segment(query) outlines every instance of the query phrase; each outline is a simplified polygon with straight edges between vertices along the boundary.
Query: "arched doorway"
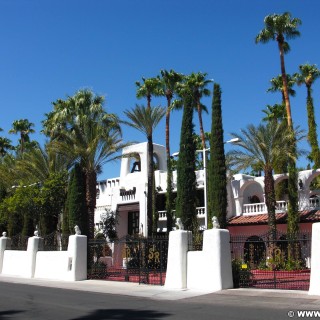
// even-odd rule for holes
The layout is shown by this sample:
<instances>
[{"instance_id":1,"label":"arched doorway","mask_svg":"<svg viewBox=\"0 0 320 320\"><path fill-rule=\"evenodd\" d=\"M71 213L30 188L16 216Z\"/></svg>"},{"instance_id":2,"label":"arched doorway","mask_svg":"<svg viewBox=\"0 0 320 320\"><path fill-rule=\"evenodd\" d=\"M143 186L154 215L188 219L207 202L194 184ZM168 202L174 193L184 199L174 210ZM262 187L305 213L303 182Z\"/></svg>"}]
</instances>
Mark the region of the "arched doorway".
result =
<instances>
[{"instance_id":1,"label":"arched doorway","mask_svg":"<svg viewBox=\"0 0 320 320\"><path fill-rule=\"evenodd\" d=\"M260 263L266 259L266 247L264 242L260 237L256 236L250 236L246 241L244 245L244 261L248 264L251 269L256 269Z\"/></svg>"}]
</instances>

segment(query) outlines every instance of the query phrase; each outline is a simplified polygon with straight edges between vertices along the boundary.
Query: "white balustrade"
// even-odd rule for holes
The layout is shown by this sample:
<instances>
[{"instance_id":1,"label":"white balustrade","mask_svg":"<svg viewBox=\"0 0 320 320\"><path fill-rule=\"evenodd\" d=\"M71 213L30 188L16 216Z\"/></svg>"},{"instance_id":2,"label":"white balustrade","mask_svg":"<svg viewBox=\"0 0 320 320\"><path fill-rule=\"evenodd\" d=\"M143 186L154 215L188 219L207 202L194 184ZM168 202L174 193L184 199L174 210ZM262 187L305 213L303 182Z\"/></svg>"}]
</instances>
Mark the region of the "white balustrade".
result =
<instances>
[{"instance_id":1,"label":"white balustrade","mask_svg":"<svg viewBox=\"0 0 320 320\"><path fill-rule=\"evenodd\" d=\"M199 218L204 218L205 216L205 207L197 207L196 209L198 219Z\"/></svg>"},{"instance_id":2,"label":"white balustrade","mask_svg":"<svg viewBox=\"0 0 320 320\"><path fill-rule=\"evenodd\" d=\"M266 213L267 211L266 204L264 203L255 203L251 204L244 204L243 207L243 214L249 214L262 213Z\"/></svg>"},{"instance_id":3,"label":"white balustrade","mask_svg":"<svg viewBox=\"0 0 320 320\"><path fill-rule=\"evenodd\" d=\"M204 218L205 216L205 207L197 207L196 209L197 217L200 218ZM159 214L158 219L160 221L166 221L167 219L167 211L165 210L161 210L163 211L158 211L158 216ZM174 213L175 213L175 210L171 211Z\"/></svg>"},{"instance_id":4,"label":"white balustrade","mask_svg":"<svg viewBox=\"0 0 320 320\"><path fill-rule=\"evenodd\" d=\"M267 213L267 207L265 203L255 203L251 204L244 204L243 207L243 214L258 214ZM281 212L286 211L288 206L288 202L283 200L281 201L277 201L276 204L276 210Z\"/></svg>"},{"instance_id":5,"label":"white balustrade","mask_svg":"<svg viewBox=\"0 0 320 320\"><path fill-rule=\"evenodd\" d=\"M317 197L313 197L315 198L310 198L309 200L309 204L310 208L319 208L320 206L320 199Z\"/></svg>"}]
</instances>

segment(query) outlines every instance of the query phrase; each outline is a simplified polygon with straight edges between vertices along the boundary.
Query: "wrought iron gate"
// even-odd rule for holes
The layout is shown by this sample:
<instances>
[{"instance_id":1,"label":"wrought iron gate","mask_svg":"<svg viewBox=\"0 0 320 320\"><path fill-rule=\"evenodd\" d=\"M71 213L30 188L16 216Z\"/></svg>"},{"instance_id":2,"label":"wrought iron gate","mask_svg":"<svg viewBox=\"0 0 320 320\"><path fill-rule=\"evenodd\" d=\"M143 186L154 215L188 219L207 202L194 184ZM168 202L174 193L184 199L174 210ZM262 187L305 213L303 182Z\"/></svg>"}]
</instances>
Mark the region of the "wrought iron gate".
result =
<instances>
[{"instance_id":1,"label":"wrought iron gate","mask_svg":"<svg viewBox=\"0 0 320 320\"><path fill-rule=\"evenodd\" d=\"M295 240L288 240L285 234L278 234L275 241L271 241L268 234L247 236L249 235L241 235L231 236L230 240L232 260L233 278L235 287L249 287L270 289L305 290L309 290L310 276L311 236L311 232L301 232Z\"/></svg>"},{"instance_id":2,"label":"wrought iron gate","mask_svg":"<svg viewBox=\"0 0 320 320\"><path fill-rule=\"evenodd\" d=\"M103 240L99 240L89 241L88 249L89 251L88 258L88 279L101 279L119 281L126 281L149 284L160 285L164 285L166 275L168 244L168 238L145 238L125 237L113 242L107 242Z\"/></svg>"}]
</instances>

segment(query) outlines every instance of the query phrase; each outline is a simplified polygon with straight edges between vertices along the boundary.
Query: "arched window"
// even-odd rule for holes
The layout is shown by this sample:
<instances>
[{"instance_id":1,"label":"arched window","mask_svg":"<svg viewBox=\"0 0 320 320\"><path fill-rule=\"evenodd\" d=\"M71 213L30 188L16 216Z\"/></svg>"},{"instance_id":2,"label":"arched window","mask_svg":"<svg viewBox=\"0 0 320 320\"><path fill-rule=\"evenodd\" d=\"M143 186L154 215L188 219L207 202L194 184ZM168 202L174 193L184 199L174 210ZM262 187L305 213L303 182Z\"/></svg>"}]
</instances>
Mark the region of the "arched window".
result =
<instances>
[{"instance_id":1,"label":"arched window","mask_svg":"<svg viewBox=\"0 0 320 320\"><path fill-rule=\"evenodd\" d=\"M260 198L256 195L252 195L254 196L249 197L249 200L251 204L257 203L261 203Z\"/></svg>"},{"instance_id":2,"label":"arched window","mask_svg":"<svg viewBox=\"0 0 320 320\"><path fill-rule=\"evenodd\" d=\"M141 170L141 162L140 155L138 153L134 153L130 155L130 166L131 168L130 172L132 173L136 172L140 172Z\"/></svg>"}]
</instances>

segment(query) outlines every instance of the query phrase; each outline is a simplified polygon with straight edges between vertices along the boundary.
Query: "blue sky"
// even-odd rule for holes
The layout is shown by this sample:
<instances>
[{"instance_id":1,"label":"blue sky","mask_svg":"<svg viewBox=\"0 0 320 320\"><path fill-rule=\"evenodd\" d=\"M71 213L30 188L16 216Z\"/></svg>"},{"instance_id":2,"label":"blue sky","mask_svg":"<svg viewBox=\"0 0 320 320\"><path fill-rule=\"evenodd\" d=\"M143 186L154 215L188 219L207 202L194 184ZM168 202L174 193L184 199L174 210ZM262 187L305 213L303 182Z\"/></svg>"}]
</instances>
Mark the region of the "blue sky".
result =
<instances>
[{"instance_id":1,"label":"blue sky","mask_svg":"<svg viewBox=\"0 0 320 320\"><path fill-rule=\"evenodd\" d=\"M172 69L185 74L202 71L222 86L223 123L226 140L230 138L229 132L238 132L250 123L258 124L263 116L262 110L266 105L281 102L280 94L266 93L270 79L280 73L279 53L275 42L255 45L254 38L263 27L263 19L267 14L288 12L302 20L301 37L290 41L291 51L286 57L287 73L297 72L299 64L310 63L319 65L319 60L320 2L316 0L247 0L243 1L235 0L152 0L119 0L115 1L101 0L0 0L0 108L1 112L0 127L5 130L0 134L7 135L15 144L17 136L6 134L14 120L25 118L34 123L36 132L31 138L44 142L44 137L39 134L44 114L52 110L51 102L75 93L78 89L88 88L106 97L106 110L117 114L124 119L123 110L133 108L137 103L145 104L145 100L137 100L135 82L143 77L156 76L161 69ZM291 100L294 124L307 129L306 106L306 87L299 87L295 98ZM172 116L172 131L171 152L178 151L182 112L174 112ZM109 178L119 175L119 162L107 164L100 178ZM314 84L314 101L316 113L316 120L320 120L320 80ZM138 132L124 127L123 140L145 141L144 136ZM164 120L155 131L154 143L164 144ZM211 112L203 117L205 130L210 132ZM165 100L153 100L154 105L165 104ZM211 98L203 101L211 110ZM299 165L305 165L306 161L302 158ZM195 118L196 131L198 132L197 119Z\"/></svg>"}]
</instances>

